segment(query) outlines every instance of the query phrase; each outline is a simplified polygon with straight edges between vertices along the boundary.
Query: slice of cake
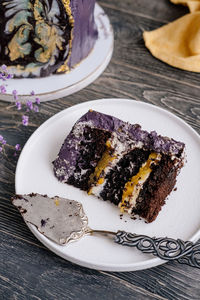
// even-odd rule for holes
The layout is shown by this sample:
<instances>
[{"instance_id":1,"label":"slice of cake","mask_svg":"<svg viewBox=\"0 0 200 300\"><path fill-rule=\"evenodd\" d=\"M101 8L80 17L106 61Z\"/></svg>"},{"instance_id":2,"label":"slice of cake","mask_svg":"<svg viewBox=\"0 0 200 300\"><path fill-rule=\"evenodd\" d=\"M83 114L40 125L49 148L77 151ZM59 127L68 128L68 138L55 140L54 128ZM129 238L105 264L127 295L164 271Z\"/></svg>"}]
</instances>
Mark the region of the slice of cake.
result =
<instances>
[{"instance_id":1,"label":"slice of cake","mask_svg":"<svg viewBox=\"0 0 200 300\"><path fill-rule=\"evenodd\" d=\"M32 77L47 76L53 73L61 73L66 72L86 58L93 48L98 35L97 28L94 19L94 12L95 0L33 0L35 1L28 0L24 1L16 0L0 0L0 65L4 64L8 66L8 70L16 77Z\"/></svg>"},{"instance_id":2,"label":"slice of cake","mask_svg":"<svg viewBox=\"0 0 200 300\"><path fill-rule=\"evenodd\" d=\"M175 186L177 175L184 163L184 144L169 138L158 135L155 131L149 132L142 130L140 125L136 124L132 125L114 117L90 110L78 120L65 140L56 159L53 163L54 167L54 172L59 181L70 184L83 190L87 191L89 195L94 195L106 201L108 200L119 206L121 212L126 212L132 215L136 214L143 218L148 222L152 222L157 216L167 197Z\"/></svg>"}]
</instances>

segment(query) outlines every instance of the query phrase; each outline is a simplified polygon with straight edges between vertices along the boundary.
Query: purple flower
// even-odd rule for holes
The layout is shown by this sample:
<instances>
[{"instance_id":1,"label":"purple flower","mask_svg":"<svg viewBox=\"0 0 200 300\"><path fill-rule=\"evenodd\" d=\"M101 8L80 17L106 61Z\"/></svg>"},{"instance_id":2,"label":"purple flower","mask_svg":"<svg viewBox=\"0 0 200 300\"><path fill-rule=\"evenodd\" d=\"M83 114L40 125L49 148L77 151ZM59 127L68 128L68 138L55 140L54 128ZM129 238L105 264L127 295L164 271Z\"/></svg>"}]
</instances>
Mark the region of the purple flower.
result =
<instances>
[{"instance_id":1,"label":"purple flower","mask_svg":"<svg viewBox=\"0 0 200 300\"><path fill-rule=\"evenodd\" d=\"M7 74L7 78L5 79L12 79L13 78L13 74Z\"/></svg>"},{"instance_id":2,"label":"purple flower","mask_svg":"<svg viewBox=\"0 0 200 300\"><path fill-rule=\"evenodd\" d=\"M20 144L16 144L15 146L15 150L16 150L13 155L14 155L15 158L17 156L17 152L21 150L21 148Z\"/></svg>"},{"instance_id":3,"label":"purple flower","mask_svg":"<svg viewBox=\"0 0 200 300\"><path fill-rule=\"evenodd\" d=\"M4 139L2 135L0 135L0 142L3 146L4 145L6 144L6 140Z\"/></svg>"},{"instance_id":4,"label":"purple flower","mask_svg":"<svg viewBox=\"0 0 200 300\"><path fill-rule=\"evenodd\" d=\"M36 106L35 104L33 109L36 113L39 112L39 109L37 105Z\"/></svg>"},{"instance_id":5,"label":"purple flower","mask_svg":"<svg viewBox=\"0 0 200 300\"><path fill-rule=\"evenodd\" d=\"M22 123L24 126L28 126L29 117L25 115L23 115L22 118Z\"/></svg>"},{"instance_id":6,"label":"purple flower","mask_svg":"<svg viewBox=\"0 0 200 300\"><path fill-rule=\"evenodd\" d=\"M35 95L35 92L33 91L32 90L30 95L33 96Z\"/></svg>"},{"instance_id":7,"label":"purple flower","mask_svg":"<svg viewBox=\"0 0 200 300\"><path fill-rule=\"evenodd\" d=\"M33 105L32 101L28 100L26 104L26 105L28 108L28 109L32 110L33 109Z\"/></svg>"},{"instance_id":8,"label":"purple flower","mask_svg":"<svg viewBox=\"0 0 200 300\"><path fill-rule=\"evenodd\" d=\"M5 64L1 66L1 69L5 72L7 72L7 66Z\"/></svg>"},{"instance_id":9,"label":"purple flower","mask_svg":"<svg viewBox=\"0 0 200 300\"><path fill-rule=\"evenodd\" d=\"M16 144L15 147L16 151L20 151L21 149L21 148L20 144Z\"/></svg>"},{"instance_id":10,"label":"purple flower","mask_svg":"<svg viewBox=\"0 0 200 300\"><path fill-rule=\"evenodd\" d=\"M35 98L35 103L39 105L40 104L40 100L37 96L37 98Z\"/></svg>"},{"instance_id":11,"label":"purple flower","mask_svg":"<svg viewBox=\"0 0 200 300\"><path fill-rule=\"evenodd\" d=\"M0 80L1 78L4 82L6 80L5 77L5 75L0 72Z\"/></svg>"},{"instance_id":12,"label":"purple flower","mask_svg":"<svg viewBox=\"0 0 200 300\"><path fill-rule=\"evenodd\" d=\"M0 65L0 79L2 79L4 81L8 79L9 79L14 77L12 75L8 73L7 66L6 65L2 65L1 67Z\"/></svg>"},{"instance_id":13,"label":"purple flower","mask_svg":"<svg viewBox=\"0 0 200 300\"><path fill-rule=\"evenodd\" d=\"M14 99L14 100L18 100L18 97L17 92L18 91L14 90L12 92Z\"/></svg>"},{"instance_id":14,"label":"purple flower","mask_svg":"<svg viewBox=\"0 0 200 300\"><path fill-rule=\"evenodd\" d=\"M0 92L1 94L5 94L6 93L6 89L4 85L1 85L0 88Z\"/></svg>"},{"instance_id":15,"label":"purple flower","mask_svg":"<svg viewBox=\"0 0 200 300\"><path fill-rule=\"evenodd\" d=\"M21 110L21 102L20 101L16 101L15 103L17 108L17 110Z\"/></svg>"}]
</instances>

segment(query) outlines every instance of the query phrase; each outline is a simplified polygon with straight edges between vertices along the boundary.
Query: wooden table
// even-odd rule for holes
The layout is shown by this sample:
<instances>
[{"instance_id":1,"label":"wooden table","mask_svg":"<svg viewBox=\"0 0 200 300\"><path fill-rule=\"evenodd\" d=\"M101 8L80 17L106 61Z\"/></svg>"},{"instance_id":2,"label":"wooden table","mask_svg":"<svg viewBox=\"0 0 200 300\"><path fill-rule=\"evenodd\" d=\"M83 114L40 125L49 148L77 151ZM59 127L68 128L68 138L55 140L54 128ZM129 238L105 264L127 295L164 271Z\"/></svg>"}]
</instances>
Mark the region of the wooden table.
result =
<instances>
[{"instance_id":1,"label":"wooden table","mask_svg":"<svg viewBox=\"0 0 200 300\"><path fill-rule=\"evenodd\" d=\"M17 143L24 144L28 138L43 122L56 113L75 104L90 100L113 97L130 98L154 104L170 111L183 119L200 134L200 74L182 71L171 67L153 58L144 46L142 35L143 30L149 30L154 29L187 13L187 8L173 5L167 0L103 0L99 2L110 17L115 33L115 48L113 57L109 66L102 76L87 88L69 97L41 104L39 113L32 116L30 125L26 127L22 126L18 111L5 102L0 101L0 109L1 119L0 132L12 146L6 146L6 153L0 156L0 293L0 299L38 299L161 299L200 299L200 270L173 262L152 269L134 272L122 273L117 273L96 271L80 267L58 257L40 244L27 228L20 215L10 203L10 198L15 192L14 182L17 158L13 156L13 146Z\"/></svg>"}]
</instances>

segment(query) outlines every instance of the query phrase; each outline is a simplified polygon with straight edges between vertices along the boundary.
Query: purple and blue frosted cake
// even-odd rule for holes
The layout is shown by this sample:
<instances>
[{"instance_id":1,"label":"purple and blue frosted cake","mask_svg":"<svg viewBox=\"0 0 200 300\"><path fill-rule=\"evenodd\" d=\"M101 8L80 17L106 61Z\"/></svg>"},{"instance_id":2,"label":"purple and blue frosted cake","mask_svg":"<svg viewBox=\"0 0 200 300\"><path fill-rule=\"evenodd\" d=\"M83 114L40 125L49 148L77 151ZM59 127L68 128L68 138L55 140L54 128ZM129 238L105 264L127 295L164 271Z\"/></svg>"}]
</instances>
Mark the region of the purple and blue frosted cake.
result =
<instances>
[{"instance_id":1,"label":"purple and blue frosted cake","mask_svg":"<svg viewBox=\"0 0 200 300\"><path fill-rule=\"evenodd\" d=\"M119 207L122 213L126 212L132 215L138 215L143 218L148 222L154 221L165 202L166 197L170 194L175 185L177 176L184 163L184 144L169 138L158 135L155 131L149 132L142 130L141 126L137 124L133 125L109 115L90 110L78 120L65 140L56 159L53 163L55 175L59 181L72 185L88 192L89 195L94 195L106 201L110 201Z\"/></svg>"},{"instance_id":2,"label":"purple and blue frosted cake","mask_svg":"<svg viewBox=\"0 0 200 300\"><path fill-rule=\"evenodd\" d=\"M8 66L8 70L16 77L41 77L56 73L63 73L68 71L86 58L93 48L98 36L97 28L94 19L94 12L95 0L22 0L0 0L0 65L4 64Z\"/></svg>"}]
</instances>

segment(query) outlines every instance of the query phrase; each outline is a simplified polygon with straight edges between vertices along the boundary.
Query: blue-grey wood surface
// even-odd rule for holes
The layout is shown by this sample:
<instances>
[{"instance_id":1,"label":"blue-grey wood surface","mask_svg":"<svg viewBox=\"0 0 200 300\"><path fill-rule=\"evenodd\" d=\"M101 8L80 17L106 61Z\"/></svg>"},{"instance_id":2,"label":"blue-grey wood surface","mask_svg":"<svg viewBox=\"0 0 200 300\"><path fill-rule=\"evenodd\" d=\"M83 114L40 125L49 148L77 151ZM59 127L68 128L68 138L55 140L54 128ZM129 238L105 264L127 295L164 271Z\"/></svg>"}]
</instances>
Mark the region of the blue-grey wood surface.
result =
<instances>
[{"instance_id":1,"label":"blue-grey wood surface","mask_svg":"<svg viewBox=\"0 0 200 300\"><path fill-rule=\"evenodd\" d=\"M43 246L29 231L16 209L11 205L10 200L15 191L14 187L15 171L17 160L13 155L13 146L6 146L6 152L0 156L0 300L43 299L158 299L200 299L200 270L191 268L174 262L150 269L134 272L116 273L91 270L73 264L58 257ZM7 140L10 145L18 143L23 145L31 134L48 118L65 108L84 101L114 97L132 98L159 106L170 111L183 119L200 134L200 74L175 69L153 58L144 46L142 35L143 30L149 30L154 29L187 13L187 8L173 5L167 0L103 0L99 2L109 16L115 32L115 49L111 63L102 76L87 88L73 95L57 100L41 104L39 113L32 116L30 125L26 128L21 125L19 114L9 103L0 101L0 132Z\"/></svg>"}]
</instances>

